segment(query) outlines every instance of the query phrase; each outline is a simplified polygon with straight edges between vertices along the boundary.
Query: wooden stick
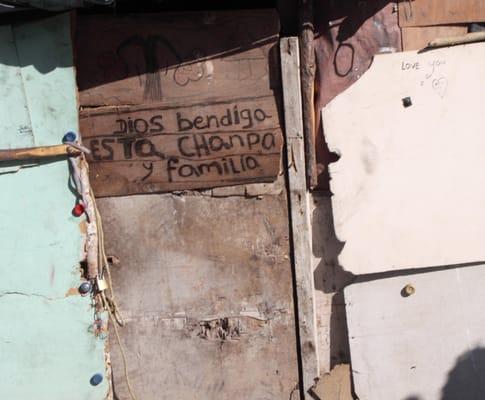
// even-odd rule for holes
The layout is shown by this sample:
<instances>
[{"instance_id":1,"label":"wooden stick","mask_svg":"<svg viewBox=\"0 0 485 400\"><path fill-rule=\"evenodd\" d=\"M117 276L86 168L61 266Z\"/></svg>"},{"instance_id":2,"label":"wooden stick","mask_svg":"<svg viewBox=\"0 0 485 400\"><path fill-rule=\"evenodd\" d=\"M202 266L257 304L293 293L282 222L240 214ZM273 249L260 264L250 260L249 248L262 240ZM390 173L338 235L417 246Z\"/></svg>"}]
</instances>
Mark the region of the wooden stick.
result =
<instances>
[{"instance_id":1,"label":"wooden stick","mask_svg":"<svg viewBox=\"0 0 485 400\"><path fill-rule=\"evenodd\" d=\"M315 121L314 98L314 85L316 65L314 49L313 0L299 0L299 7L300 13L299 18L300 22L299 33L301 54L300 55L300 65L303 117L305 152L306 180L309 188L314 188L317 184L316 154L315 147Z\"/></svg>"},{"instance_id":2,"label":"wooden stick","mask_svg":"<svg viewBox=\"0 0 485 400\"><path fill-rule=\"evenodd\" d=\"M60 144L62 145L43 146L28 148L9 149L5 150L0 150L0 162L5 161L14 161L49 158L62 156L69 155L75 155L80 154L80 151L70 146L65 144Z\"/></svg>"},{"instance_id":3,"label":"wooden stick","mask_svg":"<svg viewBox=\"0 0 485 400\"><path fill-rule=\"evenodd\" d=\"M305 172L305 156L301 99L301 88L299 71L300 65L298 42L297 37L289 37L280 39L280 54L282 77L287 158L291 165L287 167L289 191L289 204L291 239L296 289L297 316L299 337L299 354L302 374L300 381L303 392L303 399L308 400L313 399L309 392L319 375L319 368L316 321L313 271L311 259L312 250L311 245L310 196L307 186Z\"/></svg>"},{"instance_id":4,"label":"wooden stick","mask_svg":"<svg viewBox=\"0 0 485 400\"><path fill-rule=\"evenodd\" d=\"M465 35L453 37L441 38L436 39L428 43L427 48L433 48L450 46L469 43L477 42L481 41L485 41L485 32L473 32Z\"/></svg>"}]
</instances>

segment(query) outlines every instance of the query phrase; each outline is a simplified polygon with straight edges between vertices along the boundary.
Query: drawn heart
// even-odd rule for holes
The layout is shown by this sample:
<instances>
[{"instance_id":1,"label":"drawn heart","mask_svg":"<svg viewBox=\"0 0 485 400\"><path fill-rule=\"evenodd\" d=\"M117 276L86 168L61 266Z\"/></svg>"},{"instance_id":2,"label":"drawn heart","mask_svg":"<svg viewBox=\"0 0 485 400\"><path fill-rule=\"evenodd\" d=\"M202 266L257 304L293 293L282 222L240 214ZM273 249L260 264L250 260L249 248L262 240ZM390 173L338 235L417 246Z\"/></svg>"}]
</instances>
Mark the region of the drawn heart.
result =
<instances>
[{"instance_id":1,"label":"drawn heart","mask_svg":"<svg viewBox=\"0 0 485 400\"><path fill-rule=\"evenodd\" d=\"M442 99L445 95L447 90L447 81L445 77L441 77L441 78L434 79L432 82L432 87L439 95Z\"/></svg>"}]
</instances>

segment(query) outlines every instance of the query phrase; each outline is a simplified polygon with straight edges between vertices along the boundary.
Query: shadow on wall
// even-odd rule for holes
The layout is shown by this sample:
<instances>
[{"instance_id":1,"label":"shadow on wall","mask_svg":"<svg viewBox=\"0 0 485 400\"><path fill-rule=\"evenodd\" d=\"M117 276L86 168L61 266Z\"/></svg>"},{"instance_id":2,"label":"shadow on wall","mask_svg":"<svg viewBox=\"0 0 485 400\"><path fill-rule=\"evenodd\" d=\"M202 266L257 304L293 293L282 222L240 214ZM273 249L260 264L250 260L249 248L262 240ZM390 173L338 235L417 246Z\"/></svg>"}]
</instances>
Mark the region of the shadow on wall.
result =
<instances>
[{"instance_id":1,"label":"shadow on wall","mask_svg":"<svg viewBox=\"0 0 485 400\"><path fill-rule=\"evenodd\" d=\"M447 382L443 388L441 400L481 400L485 398L485 348L481 347L477 347L459 357L454 367L449 373Z\"/></svg>"},{"instance_id":2,"label":"shadow on wall","mask_svg":"<svg viewBox=\"0 0 485 400\"><path fill-rule=\"evenodd\" d=\"M485 348L479 347L465 353L458 358L455 364L448 374L447 382L442 389L440 400L483 400L485 397ZM411 395L402 400L426 400L418 395Z\"/></svg>"},{"instance_id":3,"label":"shadow on wall","mask_svg":"<svg viewBox=\"0 0 485 400\"><path fill-rule=\"evenodd\" d=\"M355 276L351 273L344 270L338 261L338 257L344 245L335 235L331 198L323 194L314 194L314 209L312 217L312 240L313 256L321 259L314 271L314 288L327 294L332 294L329 332L330 350L330 369L338 364L350 362L350 351L348 342L346 314L343 288L355 281Z\"/></svg>"},{"instance_id":4,"label":"shadow on wall","mask_svg":"<svg viewBox=\"0 0 485 400\"><path fill-rule=\"evenodd\" d=\"M315 52L316 58L315 109L320 110L339 94L355 82L371 65L373 56L383 49L401 49L401 33L398 23L396 8L396 1L388 0L315 0ZM328 165L335 161L335 155L330 152L322 131L321 116L318 111L315 123L317 158L319 173L319 180L318 189L323 190L328 189L329 185Z\"/></svg>"},{"instance_id":5,"label":"shadow on wall","mask_svg":"<svg viewBox=\"0 0 485 400\"><path fill-rule=\"evenodd\" d=\"M266 44L272 44L268 52L257 56L270 59L268 73L271 89L280 90L278 47L274 42L278 24L275 12L262 14L241 11L232 15L228 12L210 14L202 12L178 14L143 14L125 15L105 14L96 16L79 14L71 25L72 32L65 20L71 18L70 13L54 14L35 10L20 13L9 19L0 18L0 50L0 64L15 66L33 66L39 73L46 74L57 68L71 67L73 51L77 72L78 87L81 91L137 76L145 86L153 85L148 77L155 79L155 86L160 85L159 80L167 75L170 69L177 68L178 84L184 87L188 82L200 79L204 67L201 63L209 60L238 55L250 50L259 49ZM38 24L42 27L41 32L51 40L53 49L62 49L64 53L56 57L46 56L45 49L32 46L24 47L25 39L39 32ZM271 20L268 24L261 24L262 15ZM95 47L91 45L101 34L103 38ZM246 55L241 62L249 62L254 55ZM151 100L164 100L158 97Z\"/></svg>"}]
</instances>

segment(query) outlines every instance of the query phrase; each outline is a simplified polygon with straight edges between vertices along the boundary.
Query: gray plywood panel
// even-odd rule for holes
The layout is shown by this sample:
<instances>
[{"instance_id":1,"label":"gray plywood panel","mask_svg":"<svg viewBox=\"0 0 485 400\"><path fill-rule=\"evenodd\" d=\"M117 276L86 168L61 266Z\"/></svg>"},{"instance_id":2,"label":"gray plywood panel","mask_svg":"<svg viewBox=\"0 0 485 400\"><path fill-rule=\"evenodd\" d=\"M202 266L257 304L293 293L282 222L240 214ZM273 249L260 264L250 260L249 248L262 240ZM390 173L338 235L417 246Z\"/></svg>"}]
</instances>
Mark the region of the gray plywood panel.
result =
<instances>
[{"instance_id":1,"label":"gray plywood panel","mask_svg":"<svg viewBox=\"0 0 485 400\"><path fill-rule=\"evenodd\" d=\"M485 316L483 309L485 302L485 292L482 285L485 280L485 265L473 266L383 279L353 284L345 289L345 295L353 375L355 391L360 400L390 399L403 400L479 400L485 398ZM406 297L400 292L408 285L414 286L414 294Z\"/></svg>"}]
</instances>

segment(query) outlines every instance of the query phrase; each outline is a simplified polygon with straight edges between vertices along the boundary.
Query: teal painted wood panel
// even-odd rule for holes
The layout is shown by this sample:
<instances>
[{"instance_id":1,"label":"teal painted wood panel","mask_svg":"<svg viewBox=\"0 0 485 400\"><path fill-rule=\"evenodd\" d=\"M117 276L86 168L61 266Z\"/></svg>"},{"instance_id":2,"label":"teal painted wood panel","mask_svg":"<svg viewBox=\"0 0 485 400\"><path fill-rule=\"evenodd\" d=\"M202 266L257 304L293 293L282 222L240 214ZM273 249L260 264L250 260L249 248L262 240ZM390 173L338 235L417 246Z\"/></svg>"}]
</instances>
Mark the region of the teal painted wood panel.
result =
<instances>
[{"instance_id":1,"label":"teal painted wood panel","mask_svg":"<svg viewBox=\"0 0 485 400\"><path fill-rule=\"evenodd\" d=\"M0 164L0 250L3 256L0 271L0 399L73 400L96 400L105 398L109 387L105 372L105 338L93 334L94 312L91 298L78 295L74 289L80 285L80 262L84 240L80 225L82 219L70 215L76 198L69 187L69 170L67 160L59 160L36 165L22 166L11 164ZM70 17L66 14L28 23L0 27L0 148L9 148L59 144L65 132L78 129L77 99L70 36ZM97 386L92 386L89 379L96 373L104 374L103 382Z\"/></svg>"},{"instance_id":2,"label":"teal painted wood panel","mask_svg":"<svg viewBox=\"0 0 485 400\"><path fill-rule=\"evenodd\" d=\"M13 27L10 25L0 26L0 98L4 99L0 108L0 117L2 132L0 136L0 148L25 147L32 146L34 143L31 123L23 84L22 73L14 38Z\"/></svg>"}]
</instances>

